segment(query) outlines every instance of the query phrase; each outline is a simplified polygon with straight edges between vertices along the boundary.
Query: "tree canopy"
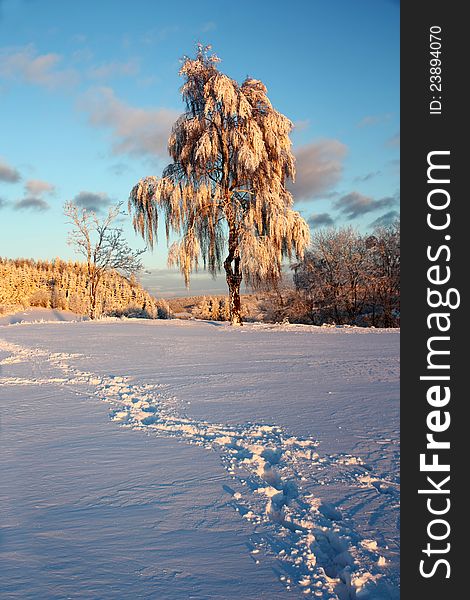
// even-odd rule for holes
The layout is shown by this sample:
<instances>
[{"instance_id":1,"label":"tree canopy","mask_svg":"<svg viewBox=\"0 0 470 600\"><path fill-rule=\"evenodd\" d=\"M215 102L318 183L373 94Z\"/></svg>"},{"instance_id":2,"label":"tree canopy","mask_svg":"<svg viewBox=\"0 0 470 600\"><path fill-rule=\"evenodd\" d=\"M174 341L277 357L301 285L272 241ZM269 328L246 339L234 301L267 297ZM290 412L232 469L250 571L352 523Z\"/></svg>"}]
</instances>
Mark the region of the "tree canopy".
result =
<instances>
[{"instance_id":1,"label":"tree canopy","mask_svg":"<svg viewBox=\"0 0 470 600\"><path fill-rule=\"evenodd\" d=\"M131 190L129 207L133 214L133 225L151 247L156 243L159 211L164 212L167 240L173 230L181 238L170 247L169 266L179 266L188 286L191 272L197 270L201 262L214 277L224 266L229 290L231 323L241 322L239 292L242 277L250 287L275 282L280 278L283 258L301 257L310 240L309 227L299 213L293 210L293 199L285 184L288 177L294 179L295 169L289 134L294 126L290 120L272 107L265 85L259 80L248 78L240 85L217 69L218 57L210 53L210 47L199 46L195 59L185 57L180 72L184 79L181 91L187 109L175 123L167 145L173 162L165 168L161 177L145 177Z\"/></svg>"}]
</instances>

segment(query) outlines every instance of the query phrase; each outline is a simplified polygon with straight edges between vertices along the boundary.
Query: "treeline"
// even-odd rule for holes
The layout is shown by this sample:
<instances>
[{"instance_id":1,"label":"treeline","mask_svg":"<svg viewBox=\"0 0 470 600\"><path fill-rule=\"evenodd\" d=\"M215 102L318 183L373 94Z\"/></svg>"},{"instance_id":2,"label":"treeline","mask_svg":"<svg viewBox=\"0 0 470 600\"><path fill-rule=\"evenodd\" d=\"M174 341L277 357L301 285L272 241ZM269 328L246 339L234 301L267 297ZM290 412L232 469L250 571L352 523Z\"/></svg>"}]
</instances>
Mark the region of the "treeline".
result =
<instances>
[{"instance_id":1,"label":"treeline","mask_svg":"<svg viewBox=\"0 0 470 600\"><path fill-rule=\"evenodd\" d=\"M218 321L230 321L230 309L228 297L212 296L208 297L204 296L198 304L193 312L193 316L200 319ZM246 318L247 314L246 308L242 304L241 309L241 314L243 318Z\"/></svg>"},{"instance_id":2,"label":"treeline","mask_svg":"<svg viewBox=\"0 0 470 600\"><path fill-rule=\"evenodd\" d=\"M304 322L316 324L344 324L381 327L398 327L400 320L400 243L399 222L387 227L377 228L372 235L362 235L352 228L332 229L322 229L314 234L311 246L302 261L293 266L295 291L288 297L277 294L278 311L292 322ZM274 294L274 304L276 304L276 294Z\"/></svg>"},{"instance_id":3,"label":"treeline","mask_svg":"<svg viewBox=\"0 0 470 600\"><path fill-rule=\"evenodd\" d=\"M384 327L400 327L400 243L399 222L387 227L377 228L373 234L362 235L352 228L330 229L320 229L313 235L312 242L302 261L292 266L292 278L285 277L283 284L242 297L243 320L277 323L285 322L322 325L327 324ZM229 308L227 298L219 296L188 297L185 309L187 317L220 321L229 320ZM174 299L169 301L176 316L181 315Z\"/></svg>"},{"instance_id":4,"label":"treeline","mask_svg":"<svg viewBox=\"0 0 470 600\"><path fill-rule=\"evenodd\" d=\"M58 258L51 261L44 261L28 259L14 259L0 258L0 306L5 311L10 308L31 306L69 310L81 315L89 314L90 308L89 282L86 265L79 262L65 261ZM105 273L99 289L98 302L100 315L127 316L137 316L151 318L164 315L164 308L144 289L132 275L128 280L116 271L110 270Z\"/></svg>"},{"instance_id":5,"label":"treeline","mask_svg":"<svg viewBox=\"0 0 470 600\"><path fill-rule=\"evenodd\" d=\"M243 297L242 304L243 318L248 321L285 322L321 325L328 324L386 327L398 327L400 323L400 226L396 223L388 227L379 228L371 235L363 235L351 228L318 230L313 236L312 243L303 260L293 266L293 282ZM15 307L36 306L69 310L81 315L90 314L89 277L85 263L60 260L46 261L0 258L0 313ZM98 315L135 316L154 318L168 318L173 315L179 318L195 318L219 321L230 321L228 298L224 296L193 297L158 301L142 288L134 276L126 278L114 270L107 270L101 280L97 301Z\"/></svg>"}]
</instances>

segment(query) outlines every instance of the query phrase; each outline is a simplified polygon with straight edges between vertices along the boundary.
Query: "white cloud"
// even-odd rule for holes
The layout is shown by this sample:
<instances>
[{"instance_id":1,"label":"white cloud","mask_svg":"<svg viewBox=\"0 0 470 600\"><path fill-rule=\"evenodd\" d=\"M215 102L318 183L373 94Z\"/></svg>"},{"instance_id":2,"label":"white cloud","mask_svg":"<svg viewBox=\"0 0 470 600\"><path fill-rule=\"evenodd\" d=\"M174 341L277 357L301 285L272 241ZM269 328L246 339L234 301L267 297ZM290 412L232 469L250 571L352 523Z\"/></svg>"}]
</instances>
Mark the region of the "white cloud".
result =
<instances>
[{"instance_id":1,"label":"white cloud","mask_svg":"<svg viewBox=\"0 0 470 600\"><path fill-rule=\"evenodd\" d=\"M340 180L343 169L343 161L347 151L347 147L342 143L337 140L332 139L330 140L327 139L299 147L294 153L296 157L296 178L295 183L290 183L289 188L296 200L304 200L313 199L322 195L336 184Z\"/></svg>"},{"instance_id":2,"label":"white cloud","mask_svg":"<svg viewBox=\"0 0 470 600\"><path fill-rule=\"evenodd\" d=\"M139 63L133 59L125 62L114 61L100 64L89 69L87 73L91 79L100 80L105 80L117 77L124 77L136 75L139 71Z\"/></svg>"},{"instance_id":3,"label":"white cloud","mask_svg":"<svg viewBox=\"0 0 470 600\"><path fill-rule=\"evenodd\" d=\"M181 30L179 25L169 25L164 27L158 28L153 28L145 32L139 36L139 41L147 45L152 45L160 43L170 39L174 38L176 34L180 33Z\"/></svg>"},{"instance_id":4,"label":"white cloud","mask_svg":"<svg viewBox=\"0 0 470 600\"><path fill-rule=\"evenodd\" d=\"M24 186L24 196L21 200L17 200L13 206L17 210L33 210L38 212L42 212L50 209L49 203L44 199L43 195L54 195L56 191L56 187L48 182L41 180L32 180L27 180Z\"/></svg>"},{"instance_id":5,"label":"white cloud","mask_svg":"<svg viewBox=\"0 0 470 600\"><path fill-rule=\"evenodd\" d=\"M400 146L400 134L399 132L397 133L386 141L385 145L388 147L396 147Z\"/></svg>"},{"instance_id":6,"label":"white cloud","mask_svg":"<svg viewBox=\"0 0 470 600\"><path fill-rule=\"evenodd\" d=\"M78 63L85 63L89 62L93 59L94 55L90 48L86 47L83 47L73 52L71 57L73 62Z\"/></svg>"},{"instance_id":7,"label":"white cloud","mask_svg":"<svg viewBox=\"0 0 470 600\"><path fill-rule=\"evenodd\" d=\"M7 48L0 51L0 76L14 81L17 80L49 88L69 87L78 83L78 73L73 69L62 69L58 66L62 59L60 55L53 53L39 55L32 44L27 46L16 48Z\"/></svg>"},{"instance_id":8,"label":"white cloud","mask_svg":"<svg viewBox=\"0 0 470 600\"><path fill-rule=\"evenodd\" d=\"M384 113L386 114L374 115L368 115L364 117L360 121L357 126L360 128L377 125L390 120L394 116L390 113Z\"/></svg>"},{"instance_id":9,"label":"white cloud","mask_svg":"<svg viewBox=\"0 0 470 600\"><path fill-rule=\"evenodd\" d=\"M116 97L112 89L107 87L102 87L91 91L84 97L80 107L88 113L89 122L92 126L109 129L113 139L113 154L147 155L155 157L167 157L167 143L171 128L180 113L172 109L162 108L146 109L133 107Z\"/></svg>"},{"instance_id":10,"label":"white cloud","mask_svg":"<svg viewBox=\"0 0 470 600\"><path fill-rule=\"evenodd\" d=\"M294 122L294 132L298 132L303 131L309 128L311 124L311 123L310 119L306 119L302 120L298 120Z\"/></svg>"},{"instance_id":11,"label":"white cloud","mask_svg":"<svg viewBox=\"0 0 470 600\"><path fill-rule=\"evenodd\" d=\"M213 21L208 21L202 25L201 30L202 33L207 33L216 29L217 27L216 23Z\"/></svg>"},{"instance_id":12,"label":"white cloud","mask_svg":"<svg viewBox=\"0 0 470 600\"><path fill-rule=\"evenodd\" d=\"M39 180L28 180L25 185L25 189L30 196L40 197L44 194L54 194L56 190L55 186L45 181Z\"/></svg>"}]
</instances>

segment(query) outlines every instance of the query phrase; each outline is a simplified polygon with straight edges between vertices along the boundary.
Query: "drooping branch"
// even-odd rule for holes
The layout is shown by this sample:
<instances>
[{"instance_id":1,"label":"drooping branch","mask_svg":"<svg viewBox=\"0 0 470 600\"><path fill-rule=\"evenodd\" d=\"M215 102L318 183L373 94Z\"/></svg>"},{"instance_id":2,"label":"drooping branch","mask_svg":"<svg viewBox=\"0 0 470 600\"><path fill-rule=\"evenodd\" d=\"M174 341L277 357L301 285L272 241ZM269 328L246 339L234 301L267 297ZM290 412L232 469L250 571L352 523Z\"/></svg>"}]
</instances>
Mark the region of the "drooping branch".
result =
<instances>
[{"instance_id":1,"label":"drooping branch","mask_svg":"<svg viewBox=\"0 0 470 600\"><path fill-rule=\"evenodd\" d=\"M227 277L243 278L252 286L279 279L284 258L301 258L310 238L309 228L298 212L293 210L293 198L284 185L287 178L294 179L295 169L289 134L292 129L292 122L271 106L264 83L250 78L240 85L217 69L219 59L209 52L211 48L199 46L196 59L185 58L180 73L185 79L181 92L187 109L175 123L168 142L168 149L173 162L164 170L161 178L145 177L132 189L129 200L135 230L140 233L152 248L157 241L160 211L164 215L167 242L172 231L181 239L171 245L168 264L178 266L189 284L190 272L197 270L201 259L205 267L215 276L224 265Z\"/></svg>"}]
</instances>

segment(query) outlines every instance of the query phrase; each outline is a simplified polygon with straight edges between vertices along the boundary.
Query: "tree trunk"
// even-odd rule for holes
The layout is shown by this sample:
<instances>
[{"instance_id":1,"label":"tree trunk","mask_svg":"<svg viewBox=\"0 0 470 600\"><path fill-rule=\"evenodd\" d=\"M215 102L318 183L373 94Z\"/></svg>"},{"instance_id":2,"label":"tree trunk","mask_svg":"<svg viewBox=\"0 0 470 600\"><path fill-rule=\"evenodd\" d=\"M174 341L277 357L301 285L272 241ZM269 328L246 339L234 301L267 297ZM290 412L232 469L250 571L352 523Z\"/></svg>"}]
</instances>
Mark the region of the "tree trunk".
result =
<instances>
[{"instance_id":1,"label":"tree trunk","mask_svg":"<svg viewBox=\"0 0 470 600\"><path fill-rule=\"evenodd\" d=\"M233 253L229 251L229 254L224 262L224 266L226 273L226 277L229 293L229 305L231 326L242 326L240 291L240 287L242 279L242 275L240 271L239 258L233 258ZM232 262L235 265L232 267Z\"/></svg>"},{"instance_id":2,"label":"tree trunk","mask_svg":"<svg viewBox=\"0 0 470 600\"><path fill-rule=\"evenodd\" d=\"M96 291L97 290L92 287L90 295L90 317L93 321L97 317L96 308L97 300Z\"/></svg>"},{"instance_id":3,"label":"tree trunk","mask_svg":"<svg viewBox=\"0 0 470 600\"><path fill-rule=\"evenodd\" d=\"M241 310L240 291L240 286L242 278L241 275L228 275L228 273L226 278L229 290L229 304L230 316L231 324L235 326L242 326Z\"/></svg>"},{"instance_id":4,"label":"tree trunk","mask_svg":"<svg viewBox=\"0 0 470 600\"><path fill-rule=\"evenodd\" d=\"M238 236L236 226L234 225L233 218L231 211L227 211L227 219L229 222L229 235L228 246L229 252L227 257L224 262L224 266L226 273L226 277L229 293L229 302L230 320L232 326L242 326L240 291L240 287L242 279L242 275L240 267L240 259L237 254L238 244Z\"/></svg>"},{"instance_id":5,"label":"tree trunk","mask_svg":"<svg viewBox=\"0 0 470 600\"><path fill-rule=\"evenodd\" d=\"M93 320L97 319L100 315L98 312L98 289L100 281L100 276L98 272L94 272L91 277L89 282L90 288L90 318Z\"/></svg>"}]
</instances>

